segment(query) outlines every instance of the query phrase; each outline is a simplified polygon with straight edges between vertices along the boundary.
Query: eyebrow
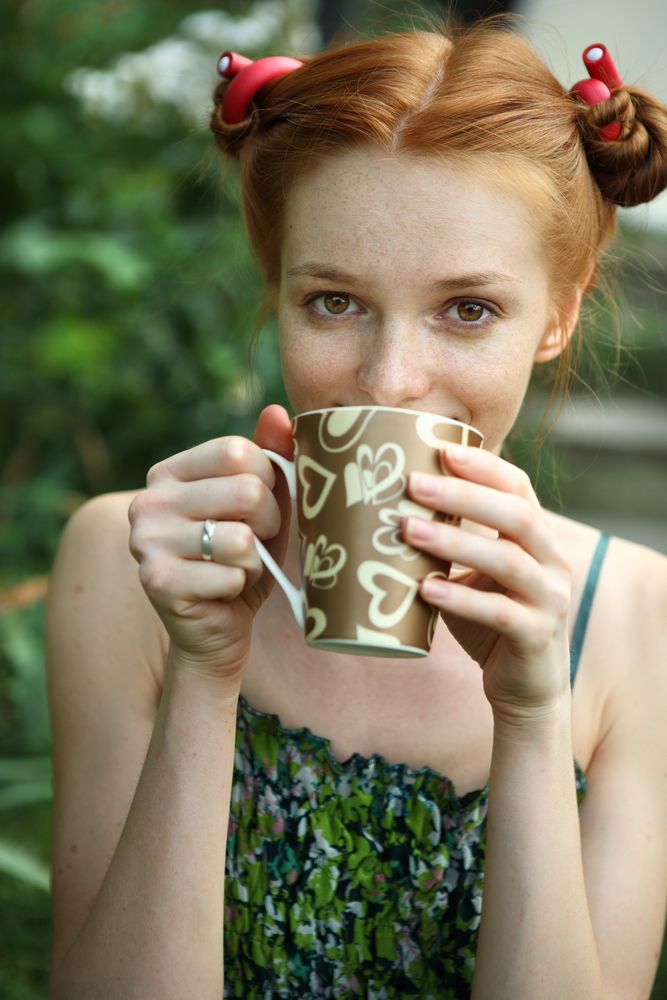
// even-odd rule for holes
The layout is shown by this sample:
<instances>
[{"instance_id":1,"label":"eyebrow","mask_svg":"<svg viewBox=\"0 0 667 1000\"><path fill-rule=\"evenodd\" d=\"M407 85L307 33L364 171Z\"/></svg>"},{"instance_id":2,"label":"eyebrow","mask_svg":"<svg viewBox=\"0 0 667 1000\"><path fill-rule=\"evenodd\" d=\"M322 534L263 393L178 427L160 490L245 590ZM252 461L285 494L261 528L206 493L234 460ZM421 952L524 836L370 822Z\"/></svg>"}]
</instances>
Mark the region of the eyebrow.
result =
<instances>
[{"instance_id":1,"label":"eyebrow","mask_svg":"<svg viewBox=\"0 0 667 1000\"><path fill-rule=\"evenodd\" d=\"M439 291L445 292L463 286L474 286L478 287L508 283L516 284L520 279L512 275L494 271L464 273L430 282L429 286ZM309 262L288 269L286 273L287 277L297 277L306 276L322 279L347 285L358 284L361 280L359 276L330 266L313 262Z\"/></svg>"}]
</instances>

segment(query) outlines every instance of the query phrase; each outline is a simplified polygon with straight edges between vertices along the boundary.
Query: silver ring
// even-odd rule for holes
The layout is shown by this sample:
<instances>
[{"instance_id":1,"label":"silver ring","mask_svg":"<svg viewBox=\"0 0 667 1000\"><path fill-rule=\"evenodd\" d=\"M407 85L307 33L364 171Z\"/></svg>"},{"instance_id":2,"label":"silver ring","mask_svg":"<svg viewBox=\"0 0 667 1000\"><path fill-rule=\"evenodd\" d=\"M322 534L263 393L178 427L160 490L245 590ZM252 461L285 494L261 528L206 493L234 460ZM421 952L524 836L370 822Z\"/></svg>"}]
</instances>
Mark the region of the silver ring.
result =
<instances>
[{"instance_id":1,"label":"silver ring","mask_svg":"<svg viewBox=\"0 0 667 1000\"><path fill-rule=\"evenodd\" d=\"M201 553L203 561L211 561L213 557L213 552L212 548L213 538L216 526L216 522L208 518L204 523L202 528L201 543Z\"/></svg>"}]
</instances>

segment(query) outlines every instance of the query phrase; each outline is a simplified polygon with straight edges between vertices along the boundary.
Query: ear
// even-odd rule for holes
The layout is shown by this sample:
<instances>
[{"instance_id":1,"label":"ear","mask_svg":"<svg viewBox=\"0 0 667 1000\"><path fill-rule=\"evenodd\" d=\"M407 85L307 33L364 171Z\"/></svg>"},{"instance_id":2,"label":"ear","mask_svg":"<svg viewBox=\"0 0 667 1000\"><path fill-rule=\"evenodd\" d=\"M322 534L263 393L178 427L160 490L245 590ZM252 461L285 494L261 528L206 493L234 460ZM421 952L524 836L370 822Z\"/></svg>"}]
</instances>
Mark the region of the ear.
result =
<instances>
[{"instance_id":1,"label":"ear","mask_svg":"<svg viewBox=\"0 0 667 1000\"><path fill-rule=\"evenodd\" d=\"M553 315L539 344L534 359L534 363L545 363L552 360L560 355L568 345L575 331L580 311L581 302L586 286L585 282L576 287L570 296L563 304L560 310L554 309Z\"/></svg>"}]
</instances>

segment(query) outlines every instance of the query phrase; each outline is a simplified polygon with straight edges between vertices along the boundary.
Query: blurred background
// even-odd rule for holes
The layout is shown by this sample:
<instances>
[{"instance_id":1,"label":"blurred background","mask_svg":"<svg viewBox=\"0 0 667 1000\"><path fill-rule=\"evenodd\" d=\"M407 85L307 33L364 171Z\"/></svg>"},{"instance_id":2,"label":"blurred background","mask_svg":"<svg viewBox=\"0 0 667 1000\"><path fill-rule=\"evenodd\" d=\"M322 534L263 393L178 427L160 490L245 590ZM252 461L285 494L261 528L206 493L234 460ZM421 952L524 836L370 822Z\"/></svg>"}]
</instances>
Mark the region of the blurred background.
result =
<instances>
[{"instance_id":1,"label":"blurred background","mask_svg":"<svg viewBox=\"0 0 667 1000\"><path fill-rule=\"evenodd\" d=\"M258 410L268 401L284 401L272 320L266 322L252 360L249 340L260 319L261 281L244 241L235 173L227 173L223 187L206 124L218 53L227 47L251 55L313 53L338 34L351 37L411 25L444 14L446 4L360 0L260 0L254 3L228 2L200 9L189 0L27 0L0 4L2 51L0 201L3 223L0 239L0 563L0 996L5 1000L46 998L49 955L50 744L44 683L43 616L48 573L65 519L86 499L101 492L141 486L151 463L212 436L252 432ZM567 401L547 412L548 438L539 430L550 392L543 380L532 389L512 444L512 454L535 476L543 503L600 527L667 552L667 202L664 195L650 207L621 213L619 240L608 262L615 294L587 318L585 349ZM534 0L512 6L528 19L522 27L566 85L586 75L579 56L586 44L603 40L615 55L621 74L667 100L666 16L663 4ZM456 8L464 20L502 9L502 3L473 3ZM664 955L652 1000L667 997ZM620 355L614 343L617 327L624 338Z\"/></svg>"}]
</instances>

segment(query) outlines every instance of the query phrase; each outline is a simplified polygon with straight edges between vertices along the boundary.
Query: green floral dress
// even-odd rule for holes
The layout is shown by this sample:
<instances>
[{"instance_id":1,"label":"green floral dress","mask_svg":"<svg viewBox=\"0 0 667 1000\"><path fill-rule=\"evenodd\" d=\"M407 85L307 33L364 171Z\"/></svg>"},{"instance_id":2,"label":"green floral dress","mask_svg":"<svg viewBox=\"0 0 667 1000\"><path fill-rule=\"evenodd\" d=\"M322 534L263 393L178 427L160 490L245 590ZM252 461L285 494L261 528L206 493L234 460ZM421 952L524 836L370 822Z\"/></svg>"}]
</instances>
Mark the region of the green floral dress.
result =
<instances>
[{"instance_id":1,"label":"green floral dress","mask_svg":"<svg viewBox=\"0 0 667 1000\"><path fill-rule=\"evenodd\" d=\"M315 998L461 1000L470 996L482 902L488 787L459 797L450 781L430 768L390 764L377 754L368 759L356 754L341 764L334 759L329 742L305 729L284 729L276 716L256 711L242 697L239 702L234 779L229 831L225 891L225 997L252 1000L309 1000ZM585 794L585 777L575 762L578 798Z\"/></svg>"}]
</instances>

